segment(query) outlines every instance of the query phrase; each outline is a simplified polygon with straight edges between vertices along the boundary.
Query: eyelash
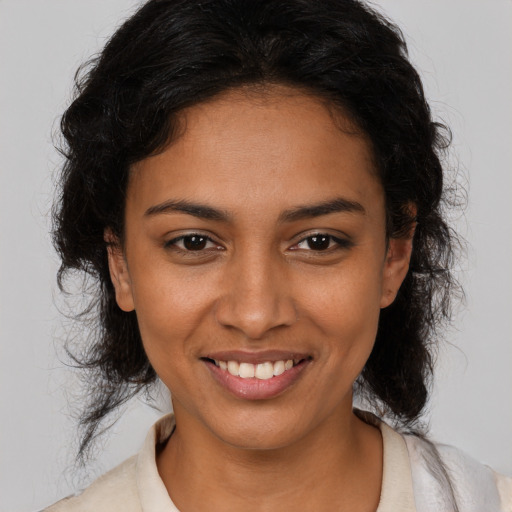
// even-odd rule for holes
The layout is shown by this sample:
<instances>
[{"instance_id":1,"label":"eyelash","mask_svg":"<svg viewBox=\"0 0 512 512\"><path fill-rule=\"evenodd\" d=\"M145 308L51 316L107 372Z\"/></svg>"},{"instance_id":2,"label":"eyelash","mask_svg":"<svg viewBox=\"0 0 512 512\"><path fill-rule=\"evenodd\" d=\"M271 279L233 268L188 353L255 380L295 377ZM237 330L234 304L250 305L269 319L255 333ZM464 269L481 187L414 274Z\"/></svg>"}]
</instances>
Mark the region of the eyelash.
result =
<instances>
[{"instance_id":1,"label":"eyelash","mask_svg":"<svg viewBox=\"0 0 512 512\"><path fill-rule=\"evenodd\" d=\"M354 245L350 240L336 237L327 233L318 232L310 235L302 239L295 245L297 246L304 243L308 244L308 241L317 238L325 238L329 239L327 248L320 250L315 250L310 247L308 252L323 253L329 253L336 250L347 249ZM337 246L333 248L331 245L333 241Z\"/></svg>"},{"instance_id":2,"label":"eyelash","mask_svg":"<svg viewBox=\"0 0 512 512\"><path fill-rule=\"evenodd\" d=\"M293 246L297 246L315 238L324 237L329 239L329 243L327 248L318 250L312 249L310 246L307 252L311 252L319 254L328 254L334 251L339 250L347 249L353 246L353 242L347 239L339 238L327 233L318 232L309 235L303 238ZM189 233L191 234L182 235L169 241L164 244L164 248L168 249L172 249L178 252L189 254L199 253L205 251L205 248L193 250L176 246L179 242L183 242L187 239L191 239L197 237L205 241L205 244L212 243L219 247L219 244L217 244L209 237L200 233ZM332 242L336 243L338 247L331 247ZM294 251L301 249L290 249Z\"/></svg>"},{"instance_id":3,"label":"eyelash","mask_svg":"<svg viewBox=\"0 0 512 512\"><path fill-rule=\"evenodd\" d=\"M210 242L218 246L220 245L216 243L209 237L200 233L189 233L191 234L182 235L173 239L169 241L164 244L164 248L169 249L173 249L178 252L187 253L192 253L203 252L204 249L194 250L189 250L185 248L177 247L176 245L177 243L186 239L191 239L197 237L205 240L206 243Z\"/></svg>"}]
</instances>

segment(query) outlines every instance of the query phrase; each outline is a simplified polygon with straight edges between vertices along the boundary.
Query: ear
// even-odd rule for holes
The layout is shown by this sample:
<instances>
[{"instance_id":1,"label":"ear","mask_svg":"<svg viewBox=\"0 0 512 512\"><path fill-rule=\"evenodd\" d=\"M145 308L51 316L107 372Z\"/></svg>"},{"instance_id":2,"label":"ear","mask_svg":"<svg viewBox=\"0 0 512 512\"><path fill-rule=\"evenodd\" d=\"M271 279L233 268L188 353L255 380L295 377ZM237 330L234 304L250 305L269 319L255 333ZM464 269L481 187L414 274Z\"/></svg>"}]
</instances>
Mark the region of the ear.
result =
<instances>
[{"instance_id":1,"label":"ear","mask_svg":"<svg viewBox=\"0 0 512 512\"><path fill-rule=\"evenodd\" d=\"M123 249L119 239L114 235L110 229L106 229L104 235L104 239L107 244L107 249L110 277L114 287L116 296L116 301L119 307L125 312L129 312L135 309L133 297L131 281Z\"/></svg>"},{"instance_id":2,"label":"ear","mask_svg":"<svg viewBox=\"0 0 512 512\"><path fill-rule=\"evenodd\" d=\"M409 231L406 235L399 238L391 238L388 243L388 247L383 272L381 302L380 307L384 308L393 303L400 287L407 274L413 247L413 238L416 226L415 222Z\"/></svg>"}]
</instances>

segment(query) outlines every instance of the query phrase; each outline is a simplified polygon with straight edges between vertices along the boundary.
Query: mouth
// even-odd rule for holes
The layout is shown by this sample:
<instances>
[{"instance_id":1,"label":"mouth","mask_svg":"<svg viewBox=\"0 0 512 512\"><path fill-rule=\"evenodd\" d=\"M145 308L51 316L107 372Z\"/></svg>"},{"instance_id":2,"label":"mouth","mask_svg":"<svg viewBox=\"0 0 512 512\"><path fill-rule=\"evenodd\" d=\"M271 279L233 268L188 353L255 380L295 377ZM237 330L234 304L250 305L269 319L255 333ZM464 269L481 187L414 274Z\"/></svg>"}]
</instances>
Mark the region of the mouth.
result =
<instances>
[{"instance_id":1,"label":"mouth","mask_svg":"<svg viewBox=\"0 0 512 512\"><path fill-rule=\"evenodd\" d=\"M213 378L223 388L239 398L247 400L260 400L273 398L283 393L298 381L305 370L314 359L308 355L278 352L266 352L268 353L250 354L239 352L228 352L208 355L200 358L205 364Z\"/></svg>"},{"instance_id":2,"label":"mouth","mask_svg":"<svg viewBox=\"0 0 512 512\"><path fill-rule=\"evenodd\" d=\"M207 362L213 364L222 371L228 373L233 376L245 379L255 378L261 380L268 380L279 376L311 358L307 357L303 358L284 359L272 361L270 360L255 364L248 362L241 362L237 360L220 360L209 358L201 358Z\"/></svg>"}]
</instances>

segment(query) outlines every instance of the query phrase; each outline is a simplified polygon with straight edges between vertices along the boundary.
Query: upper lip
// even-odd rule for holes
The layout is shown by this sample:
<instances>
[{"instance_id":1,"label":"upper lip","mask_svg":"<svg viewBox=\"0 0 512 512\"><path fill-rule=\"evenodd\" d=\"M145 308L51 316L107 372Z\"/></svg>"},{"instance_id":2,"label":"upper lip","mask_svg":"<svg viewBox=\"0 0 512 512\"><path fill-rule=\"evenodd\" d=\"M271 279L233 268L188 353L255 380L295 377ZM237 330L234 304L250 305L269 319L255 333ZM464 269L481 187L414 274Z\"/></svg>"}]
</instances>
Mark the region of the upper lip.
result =
<instances>
[{"instance_id":1,"label":"upper lip","mask_svg":"<svg viewBox=\"0 0 512 512\"><path fill-rule=\"evenodd\" d=\"M218 361L234 361L254 364L258 364L266 362L273 362L281 360L297 360L312 358L309 354L297 352L298 351L276 350L270 350L254 352L235 350L229 351L221 351L209 353L201 357L204 359L210 359Z\"/></svg>"}]
</instances>

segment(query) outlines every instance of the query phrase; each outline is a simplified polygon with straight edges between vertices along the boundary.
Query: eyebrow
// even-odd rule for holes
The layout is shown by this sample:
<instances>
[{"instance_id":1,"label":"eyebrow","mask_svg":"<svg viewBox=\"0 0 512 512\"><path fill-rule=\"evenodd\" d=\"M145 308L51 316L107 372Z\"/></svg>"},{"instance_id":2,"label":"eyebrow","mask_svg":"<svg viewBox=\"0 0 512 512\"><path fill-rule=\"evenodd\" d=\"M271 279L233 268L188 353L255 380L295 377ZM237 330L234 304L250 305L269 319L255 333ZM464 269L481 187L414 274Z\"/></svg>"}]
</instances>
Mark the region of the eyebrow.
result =
<instances>
[{"instance_id":1,"label":"eyebrow","mask_svg":"<svg viewBox=\"0 0 512 512\"><path fill-rule=\"evenodd\" d=\"M344 212L366 214L365 208L358 202L349 200L341 197L338 197L333 199L314 204L298 206L288 210L283 211L279 216L278 221L281 223L290 222L323 216L328 214ZM144 216L153 216L159 214L169 214L174 212L183 213L202 219L224 222L228 222L232 219L232 215L228 211L212 207L207 205L195 203L185 200L169 200L154 206L147 209Z\"/></svg>"},{"instance_id":2,"label":"eyebrow","mask_svg":"<svg viewBox=\"0 0 512 512\"><path fill-rule=\"evenodd\" d=\"M202 219L228 222L231 218L231 214L227 211L196 203L185 200L169 200L147 209L144 215L147 216L151 216L159 214L167 214L175 212L188 214Z\"/></svg>"},{"instance_id":3,"label":"eyebrow","mask_svg":"<svg viewBox=\"0 0 512 512\"><path fill-rule=\"evenodd\" d=\"M341 197L336 198L315 204L298 206L289 210L285 210L279 217L279 222L290 222L312 218L330 214L344 212L366 214L366 211L362 204L358 202L349 200Z\"/></svg>"}]
</instances>

